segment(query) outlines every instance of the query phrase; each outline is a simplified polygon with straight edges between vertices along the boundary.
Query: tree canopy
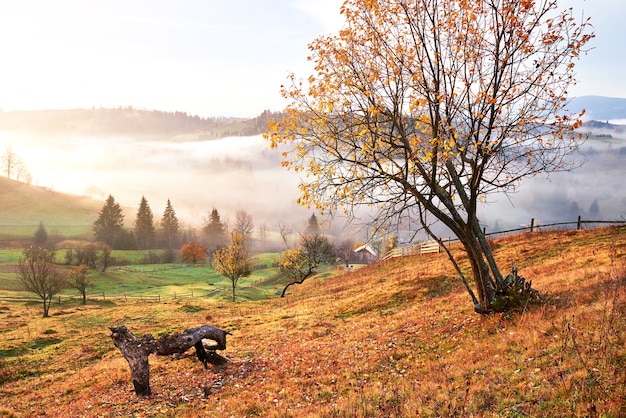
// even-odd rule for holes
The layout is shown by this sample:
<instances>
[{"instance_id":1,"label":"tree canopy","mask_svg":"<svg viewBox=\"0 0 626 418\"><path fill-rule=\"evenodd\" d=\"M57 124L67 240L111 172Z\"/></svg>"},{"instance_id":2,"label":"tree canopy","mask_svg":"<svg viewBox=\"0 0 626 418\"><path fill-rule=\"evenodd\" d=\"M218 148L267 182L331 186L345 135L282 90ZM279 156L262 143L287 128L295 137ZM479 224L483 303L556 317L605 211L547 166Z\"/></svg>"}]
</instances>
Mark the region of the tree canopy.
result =
<instances>
[{"instance_id":1,"label":"tree canopy","mask_svg":"<svg viewBox=\"0 0 626 418\"><path fill-rule=\"evenodd\" d=\"M137 213L134 227L135 237L138 249L149 249L154 247L156 236L156 230L154 224L154 217L147 200L144 196L142 196Z\"/></svg>"},{"instance_id":2,"label":"tree canopy","mask_svg":"<svg viewBox=\"0 0 626 418\"><path fill-rule=\"evenodd\" d=\"M285 117L271 123L265 136L274 148L281 147L285 167L309 174L300 185L300 204L333 214L341 211L355 218L362 207L377 211L372 221L377 227L403 229L416 224L436 239L433 223L443 224L458 238L468 254L475 283L474 291L452 254L447 252L468 292L477 312L484 313L509 309L508 296L516 291L519 283L503 278L483 233L478 216L479 204L494 192L511 193L524 177L574 168L567 157L576 150L582 139L572 132L581 122L566 111L568 88L575 83L574 65L591 37L588 21L577 22L571 10L559 10L556 1L508 0L418 0L410 2L395 0L347 0L341 9L347 23L337 35L320 37L309 45L316 72L305 83L294 76L281 92L290 102Z\"/></svg>"},{"instance_id":3,"label":"tree canopy","mask_svg":"<svg viewBox=\"0 0 626 418\"><path fill-rule=\"evenodd\" d=\"M124 215L120 206L115 200L112 195L109 195L103 207L99 213L98 219L94 222L93 229L95 236L95 240L103 242L107 244L113 248L117 248L117 242L123 234Z\"/></svg>"},{"instance_id":4,"label":"tree canopy","mask_svg":"<svg viewBox=\"0 0 626 418\"><path fill-rule=\"evenodd\" d=\"M30 246L24 250L24 257L19 259L17 271L17 277L24 287L26 291L33 293L40 297L43 303L43 317L49 317L49 309L53 296L68 286L65 276L57 269L55 262L56 251L52 247Z\"/></svg>"},{"instance_id":5,"label":"tree canopy","mask_svg":"<svg viewBox=\"0 0 626 418\"><path fill-rule=\"evenodd\" d=\"M179 244L180 230L179 222L174 209L171 203L170 199L168 199L160 224L159 234L164 247L171 250Z\"/></svg>"},{"instance_id":6,"label":"tree canopy","mask_svg":"<svg viewBox=\"0 0 626 418\"><path fill-rule=\"evenodd\" d=\"M300 234L300 247L298 248L284 250L279 256L277 260L277 264L282 271L288 275L288 282L281 292L281 297L284 297L288 288L293 285L297 284L301 284L308 278L317 273L318 269L322 263L332 263L336 258L335 249L326 236L319 233L313 234Z\"/></svg>"},{"instance_id":7,"label":"tree canopy","mask_svg":"<svg viewBox=\"0 0 626 418\"><path fill-rule=\"evenodd\" d=\"M233 232L231 242L228 246L219 249L215 251L213 261L214 267L217 273L228 278L231 282L232 288L232 300L235 301L235 295L236 288L239 278L244 277L248 277L253 271L251 260L245 246L245 241L244 236L237 232Z\"/></svg>"},{"instance_id":8,"label":"tree canopy","mask_svg":"<svg viewBox=\"0 0 626 418\"><path fill-rule=\"evenodd\" d=\"M203 229L203 231L206 236L209 252L213 253L217 249L223 247L227 242L225 226L221 220L220 214L216 208L213 208L209 216L208 220L206 220Z\"/></svg>"}]
</instances>

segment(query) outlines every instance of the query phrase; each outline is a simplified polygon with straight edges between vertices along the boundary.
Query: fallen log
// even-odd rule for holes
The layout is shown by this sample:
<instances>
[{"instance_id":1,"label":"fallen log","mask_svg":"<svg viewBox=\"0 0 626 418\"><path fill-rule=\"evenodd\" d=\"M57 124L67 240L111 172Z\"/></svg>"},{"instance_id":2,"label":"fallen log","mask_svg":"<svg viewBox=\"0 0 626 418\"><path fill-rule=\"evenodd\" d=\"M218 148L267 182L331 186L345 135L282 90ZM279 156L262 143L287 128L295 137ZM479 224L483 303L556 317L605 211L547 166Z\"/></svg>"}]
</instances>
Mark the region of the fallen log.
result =
<instances>
[{"instance_id":1,"label":"fallen log","mask_svg":"<svg viewBox=\"0 0 626 418\"><path fill-rule=\"evenodd\" d=\"M127 361L131 370L131 376L136 395L147 396L151 394L149 379L150 373L148 359L149 354L164 355L181 354L194 347L198 358L206 369L208 363L219 365L226 363L226 359L215 352L215 350L226 350L226 335L233 335L228 331L207 325L185 330L181 333L166 334L157 339L148 333L139 339L129 331L125 325L110 327L112 341ZM206 346L203 341L210 340L217 343Z\"/></svg>"}]
</instances>

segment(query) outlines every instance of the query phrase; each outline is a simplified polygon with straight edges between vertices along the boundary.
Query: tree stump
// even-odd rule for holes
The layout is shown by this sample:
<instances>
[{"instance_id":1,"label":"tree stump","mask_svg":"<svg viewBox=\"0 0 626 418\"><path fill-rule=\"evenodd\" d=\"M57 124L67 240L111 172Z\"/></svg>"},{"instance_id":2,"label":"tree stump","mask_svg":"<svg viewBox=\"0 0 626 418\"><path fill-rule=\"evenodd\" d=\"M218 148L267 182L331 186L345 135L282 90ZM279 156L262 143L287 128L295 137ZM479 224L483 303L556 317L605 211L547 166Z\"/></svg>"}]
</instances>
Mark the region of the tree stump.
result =
<instances>
[{"instance_id":1,"label":"tree stump","mask_svg":"<svg viewBox=\"0 0 626 418\"><path fill-rule=\"evenodd\" d=\"M219 365L226 363L226 359L215 352L215 350L226 350L226 335L233 335L228 331L207 325L185 330L181 333L167 334L157 339L148 333L139 339L129 331L125 325L116 327L110 327L112 340L127 361L131 370L131 376L136 395L147 396L151 394L151 390L149 381L150 373L148 359L149 354L164 355L181 354L194 347L198 358L206 369L208 363ZM211 340L217 343L205 348L202 340Z\"/></svg>"}]
</instances>

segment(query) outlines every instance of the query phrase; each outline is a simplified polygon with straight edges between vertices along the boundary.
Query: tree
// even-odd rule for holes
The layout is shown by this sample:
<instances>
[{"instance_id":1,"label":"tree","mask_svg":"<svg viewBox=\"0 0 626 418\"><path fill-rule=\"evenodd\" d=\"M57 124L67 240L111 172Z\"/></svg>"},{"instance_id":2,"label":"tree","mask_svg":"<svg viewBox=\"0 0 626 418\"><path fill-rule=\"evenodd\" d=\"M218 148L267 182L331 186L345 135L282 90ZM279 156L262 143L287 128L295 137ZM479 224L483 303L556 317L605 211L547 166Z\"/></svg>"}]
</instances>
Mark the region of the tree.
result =
<instances>
[{"instance_id":1,"label":"tree","mask_svg":"<svg viewBox=\"0 0 626 418\"><path fill-rule=\"evenodd\" d=\"M205 221L203 231L206 236L208 245L209 253L213 253L217 249L223 247L227 243L225 227L221 220L220 214L216 208L213 208L209 216L209 219Z\"/></svg>"},{"instance_id":2,"label":"tree","mask_svg":"<svg viewBox=\"0 0 626 418\"><path fill-rule=\"evenodd\" d=\"M35 231L33 241L34 239L34 243L41 246L41 245L45 244L48 239L48 235L46 230L42 221L40 221L39 225L37 230Z\"/></svg>"},{"instance_id":3,"label":"tree","mask_svg":"<svg viewBox=\"0 0 626 418\"><path fill-rule=\"evenodd\" d=\"M179 222L174 209L169 199L168 200L160 224L160 228L159 232L162 240L167 249L170 250L178 245L180 235Z\"/></svg>"},{"instance_id":4,"label":"tree","mask_svg":"<svg viewBox=\"0 0 626 418\"><path fill-rule=\"evenodd\" d=\"M94 222L93 229L96 241L100 241L104 242L113 248L117 248L118 240L124 231L123 230L124 215L122 214L122 210L119 204L115 202L113 196L109 195L103 207L99 213L98 219Z\"/></svg>"},{"instance_id":5,"label":"tree","mask_svg":"<svg viewBox=\"0 0 626 418\"><path fill-rule=\"evenodd\" d=\"M280 221L278 223L279 230L285 249L289 249L289 237L292 233L292 227L284 222Z\"/></svg>"},{"instance_id":6,"label":"tree","mask_svg":"<svg viewBox=\"0 0 626 418\"><path fill-rule=\"evenodd\" d=\"M207 247L200 243L195 242L191 242L185 244L181 247L180 254L182 262L195 264L201 261L204 262L207 256Z\"/></svg>"},{"instance_id":7,"label":"tree","mask_svg":"<svg viewBox=\"0 0 626 418\"><path fill-rule=\"evenodd\" d=\"M89 272L89 268L86 264L81 264L74 270L70 271L69 276L69 286L79 291L82 297L82 304L86 306L86 298L87 290L91 285L90 281L88 277Z\"/></svg>"},{"instance_id":8,"label":"tree","mask_svg":"<svg viewBox=\"0 0 626 418\"><path fill-rule=\"evenodd\" d=\"M567 112L567 88L574 83L574 64L593 35L588 33L588 20L577 24L571 10L559 11L555 1L505 0L468 1L458 0L375 1L347 0L342 8L347 24L336 36L321 37L310 44L316 72L307 85L294 79L281 92L290 101L285 117L270 124L265 135L273 148L283 146L286 167L312 174L301 184L300 204L333 214L341 210L354 219L362 208L375 211L373 224L379 229L419 224L429 235L441 242L433 226L444 226L459 239L468 256L475 285L476 295L456 258L445 248L478 313L506 311L522 300L514 295L535 296L536 292L514 274L503 279L479 222L478 210L487 197L495 192L510 193L527 176L575 168L565 158L577 149L582 138L572 132L581 121Z\"/></svg>"},{"instance_id":9,"label":"tree","mask_svg":"<svg viewBox=\"0 0 626 418\"><path fill-rule=\"evenodd\" d=\"M17 277L26 291L33 293L40 297L43 303L43 317L49 317L49 309L53 296L65 288L67 285L65 278L57 269L54 261L56 252L53 248L49 248L37 246L30 246L24 250L24 257L19 259L17 270Z\"/></svg>"},{"instance_id":10,"label":"tree","mask_svg":"<svg viewBox=\"0 0 626 418\"><path fill-rule=\"evenodd\" d=\"M232 286L232 300L235 301L235 291L238 280L242 277L247 277L253 272L251 260L245 247L245 241L243 235L233 231L231 243L225 247L215 251L213 261L214 267L217 273L228 278L231 282Z\"/></svg>"},{"instance_id":11,"label":"tree","mask_svg":"<svg viewBox=\"0 0 626 418\"><path fill-rule=\"evenodd\" d=\"M112 249L109 245L103 242L97 242L96 245L100 251L100 255L99 259L102 264L102 272L104 273L108 267L112 264L113 260L111 256Z\"/></svg>"},{"instance_id":12,"label":"tree","mask_svg":"<svg viewBox=\"0 0 626 418\"><path fill-rule=\"evenodd\" d=\"M150 249L154 247L156 234L154 225L153 214L146 199L142 196L136 218L134 228L136 244L139 249Z\"/></svg>"},{"instance_id":13,"label":"tree","mask_svg":"<svg viewBox=\"0 0 626 418\"><path fill-rule=\"evenodd\" d=\"M252 233L254 226L251 215L244 210L237 210L235 216L234 228L233 233L240 237L245 245L247 245Z\"/></svg>"},{"instance_id":14,"label":"tree","mask_svg":"<svg viewBox=\"0 0 626 418\"><path fill-rule=\"evenodd\" d=\"M9 178L16 173L18 168L21 164L20 160L16 153L15 153L10 145L7 145L2 155L0 160L1 166L7 178Z\"/></svg>"},{"instance_id":15,"label":"tree","mask_svg":"<svg viewBox=\"0 0 626 418\"><path fill-rule=\"evenodd\" d=\"M336 252L337 258L348 267L353 256L355 247L355 242L349 239L341 242L341 244L337 247Z\"/></svg>"},{"instance_id":16,"label":"tree","mask_svg":"<svg viewBox=\"0 0 626 418\"><path fill-rule=\"evenodd\" d=\"M289 276L289 280L288 284L283 289L280 297L284 297L288 288L293 285L297 284L301 284L308 278L317 273L318 268L321 264L334 262L335 258L335 249L326 236L319 234L310 235L304 234L300 234L300 248L294 249L289 249L282 252L277 260L278 267Z\"/></svg>"},{"instance_id":17,"label":"tree","mask_svg":"<svg viewBox=\"0 0 626 418\"><path fill-rule=\"evenodd\" d=\"M309 218L307 227L305 231L306 235L312 235L319 234L320 232L320 228L318 220L315 214L313 213L310 218Z\"/></svg>"},{"instance_id":18,"label":"tree","mask_svg":"<svg viewBox=\"0 0 626 418\"><path fill-rule=\"evenodd\" d=\"M599 213L599 205L597 199L594 199L589 208L589 213L592 215L598 215Z\"/></svg>"},{"instance_id":19,"label":"tree","mask_svg":"<svg viewBox=\"0 0 626 418\"><path fill-rule=\"evenodd\" d=\"M266 223L262 223L258 228L259 234L259 239L261 246L261 251L263 251L265 247L265 243L267 238L268 231Z\"/></svg>"}]
</instances>

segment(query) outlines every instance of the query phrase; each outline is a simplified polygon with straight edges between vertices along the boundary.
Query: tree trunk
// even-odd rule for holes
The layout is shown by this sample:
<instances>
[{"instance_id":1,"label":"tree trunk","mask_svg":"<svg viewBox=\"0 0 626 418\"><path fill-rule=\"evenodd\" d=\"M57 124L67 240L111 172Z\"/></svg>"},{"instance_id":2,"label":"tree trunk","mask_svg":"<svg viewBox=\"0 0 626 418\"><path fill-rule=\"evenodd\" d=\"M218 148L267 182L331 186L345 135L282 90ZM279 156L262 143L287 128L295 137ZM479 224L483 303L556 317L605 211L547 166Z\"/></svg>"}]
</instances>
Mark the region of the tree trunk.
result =
<instances>
[{"instance_id":1,"label":"tree trunk","mask_svg":"<svg viewBox=\"0 0 626 418\"><path fill-rule=\"evenodd\" d=\"M49 317L49 310L51 302L51 298L45 297L43 299L43 317L45 318Z\"/></svg>"},{"instance_id":2,"label":"tree trunk","mask_svg":"<svg viewBox=\"0 0 626 418\"><path fill-rule=\"evenodd\" d=\"M517 269L513 268L513 272L504 279L497 265L491 249L488 244L482 231L474 229L468 233L461 241L468 255L478 294L478 303L474 307L475 312L482 314L489 314L497 312L504 312L526 304L530 300L540 300L540 294L531 287L532 283L517 275Z\"/></svg>"},{"instance_id":3,"label":"tree trunk","mask_svg":"<svg viewBox=\"0 0 626 418\"><path fill-rule=\"evenodd\" d=\"M128 330L124 324L118 327L110 327L112 340L127 361L131 370L131 376L136 395L147 396L151 394L149 379L150 373L148 359L149 354L166 355L183 353L194 347L198 358L206 368L208 363L219 365L226 363L226 359L214 351L226 349L226 336L231 332L207 325L185 330L182 334L177 333L167 334L156 340L152 335L148 334L139 339ZM212 340L218 343L205 349L203 340Z\"/></svg>"}]
</instances>

